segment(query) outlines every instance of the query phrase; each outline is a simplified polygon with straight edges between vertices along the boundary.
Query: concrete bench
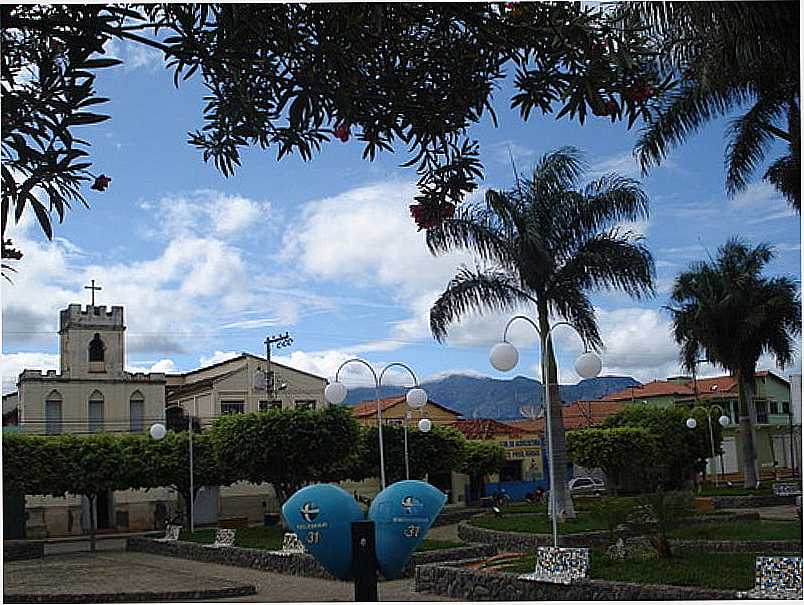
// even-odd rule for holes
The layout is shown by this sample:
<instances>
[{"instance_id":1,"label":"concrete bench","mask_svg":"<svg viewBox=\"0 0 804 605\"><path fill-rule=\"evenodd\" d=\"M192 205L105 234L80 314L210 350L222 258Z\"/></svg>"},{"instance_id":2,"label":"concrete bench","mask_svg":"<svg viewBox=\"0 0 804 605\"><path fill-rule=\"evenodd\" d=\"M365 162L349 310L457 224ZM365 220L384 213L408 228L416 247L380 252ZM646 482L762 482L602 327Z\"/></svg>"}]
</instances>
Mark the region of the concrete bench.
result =
<instances>
[{"instance_id":1,"label":"concrete bench","mask_svg":"<svg viewBox=\"0 0 804 605\"><path fill-rule=\"evenodd\" d=\"M800 484L796 483L775 483L773 486L773 490L774 496L795 496L802 495L802 489Z\"/></svg>"},{"instance_id":2,"label":"concrete bench","mask_svg":"<svg viewBox=\"0 0 804 605\"><path fill-rule=\"evenodd\" d=\"M216 529L215 540L213 544L203 545L207 548L212 548L233 547L234 545L236 530L232 529Z\"/></svg>"},{"instance_id":3,"label":"concrete bench","mask_svg":"<svg viewBox=\"0 0 804 605\"><path fill-rule=\"evenodd\" d=\"M155 541L160 542L174 542L178 541L182 526L178 525L167 525L166 528L164 537L155 539Z\"/></svg>"},{"instance_id":4,"label":"concrete bench","mask_svg":"<svg viewBox=\"0 0 804 605\"><path fill-rule=\"evenodd\" d=\"M751 599L794 599L801 600L804 596L802 589L802 557L775 556L758 556L755 562L755 585L752 590L740 593L740 597Z\"/></svg>"},{"instance_id":5,"label":"concrete bench","mask_svg":"<svg viewBox=\"0 0 804 605\"><path fill-rule=\"evenodd\" d=\"M295 554L303 554L305 550L304 546L296 534L291 532L285 532L283 539L282 550L269 551L273 554L284 556L289 556Z\"/></svg>"},{"instance_id":6,"label":"concrete bench","mask_svg":"<svg viewBox=\"0 0 804 605\"><path fill-rule=\"evenodd\" d=\"M537 547L535 568L534 572L518 576L519 579L542 582L570 584L577 580L587 578L589 569L589 548Z\"/></svg>"}]
</instances>

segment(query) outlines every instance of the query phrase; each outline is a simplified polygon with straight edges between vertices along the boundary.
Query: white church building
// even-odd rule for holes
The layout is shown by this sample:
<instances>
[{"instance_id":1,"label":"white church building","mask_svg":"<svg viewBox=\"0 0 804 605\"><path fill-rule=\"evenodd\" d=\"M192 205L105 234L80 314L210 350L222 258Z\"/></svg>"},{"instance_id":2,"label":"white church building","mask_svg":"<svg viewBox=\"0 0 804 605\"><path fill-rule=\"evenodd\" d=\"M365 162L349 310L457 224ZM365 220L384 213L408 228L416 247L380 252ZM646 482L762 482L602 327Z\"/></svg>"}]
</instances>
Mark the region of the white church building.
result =
<instances>
[{"instance_id":1,"label":"white church building","mask_svg":"<svg viewBox=\"0 0 804 605\"><path fill-rule=\"evenodd\" d=\"M272 362L270 370L275 386L271 395L265 387L266 358L245 354L218 364L179 374L125 372L125 326L122 306L103 306L71 304L59 313L60 372L26 369L18 376L16 392L3 396L3 417L16 410L17 430L39 434L114 432L145 433L153 423L166 421L166 410L196 416L204 427L222 414L295 407L318 408L325 405L324 394L327 379ZM139 531L158 528L178 508L177 495L170 488L108 493L98 498L97 509L98 529L112 532ZM264 512L279 510L271 486L242 483L227 487L205 486L196 498L195 515L197 524L214 523L223 518L237 518L251 522L261 521ZM26 496L26 535L32 538L80 534L89 529L89 505L86 497Z\"/></svg>"}]
</instances>

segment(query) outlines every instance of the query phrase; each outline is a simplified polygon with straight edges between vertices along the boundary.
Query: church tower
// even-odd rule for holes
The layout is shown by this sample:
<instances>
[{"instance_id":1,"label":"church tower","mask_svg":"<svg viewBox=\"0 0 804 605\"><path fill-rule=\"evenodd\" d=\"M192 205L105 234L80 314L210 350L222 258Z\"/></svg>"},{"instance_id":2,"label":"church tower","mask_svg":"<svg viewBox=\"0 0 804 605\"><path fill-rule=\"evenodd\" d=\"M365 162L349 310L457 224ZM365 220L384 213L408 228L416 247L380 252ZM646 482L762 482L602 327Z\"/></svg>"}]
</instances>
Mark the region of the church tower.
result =
<instances>
[{"instance_id":1,"label":"church tower","mask_svg":"<svg viewBox=\"0 0 804 605\"><path fill-rule=\"evenodd\" d=\"M65 378L91 378L101 380L105 378L122 378L124 370L124 323L122 306L112 306L108 313L106 306L87 305L84 310L80 304L71 304L60 312L60 373Z\"/></svg>"}]
</instances>

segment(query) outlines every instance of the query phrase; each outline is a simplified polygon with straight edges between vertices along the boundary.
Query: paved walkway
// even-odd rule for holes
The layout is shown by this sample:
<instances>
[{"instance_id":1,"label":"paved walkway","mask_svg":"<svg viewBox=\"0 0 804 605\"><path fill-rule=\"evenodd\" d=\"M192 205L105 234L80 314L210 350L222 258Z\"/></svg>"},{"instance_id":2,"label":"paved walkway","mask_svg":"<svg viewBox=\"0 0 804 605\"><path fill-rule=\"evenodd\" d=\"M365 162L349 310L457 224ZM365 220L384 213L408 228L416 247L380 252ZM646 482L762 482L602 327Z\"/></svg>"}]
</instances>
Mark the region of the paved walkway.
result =
<instances>
[{"instance_id":1,"label":"paved walkway","mask_svg":"<svg viewBox=\"0 0 804 605\"><path fill-rule=\"evenodd\" d=\"M299 602L354 601L354 588L352 583L271 573L249 569L127 551L106 551L94 553L76 553L48 556L41 560L6 562L3 571L5 593L100 593L137 591L184 590L251 584L256 586L258 594L223 600L261 602ZM443 601L451 599L432 594L413 592L413 578L379 583L378 592L381 601Z\"/></svg>"},{"instance_id":2,"label":"paved walkway","mask_svg":"<svg viewBox=\"0 0 804 605\"><path fill-rule=\"evenodd\" d=\"M754 512L759 513L761 519L776 520L797 520L798 518L795 505L781 505L783 506L760 507L756 508L722 509L732 513L739 513Z\"/></svg>"}]
</instances>

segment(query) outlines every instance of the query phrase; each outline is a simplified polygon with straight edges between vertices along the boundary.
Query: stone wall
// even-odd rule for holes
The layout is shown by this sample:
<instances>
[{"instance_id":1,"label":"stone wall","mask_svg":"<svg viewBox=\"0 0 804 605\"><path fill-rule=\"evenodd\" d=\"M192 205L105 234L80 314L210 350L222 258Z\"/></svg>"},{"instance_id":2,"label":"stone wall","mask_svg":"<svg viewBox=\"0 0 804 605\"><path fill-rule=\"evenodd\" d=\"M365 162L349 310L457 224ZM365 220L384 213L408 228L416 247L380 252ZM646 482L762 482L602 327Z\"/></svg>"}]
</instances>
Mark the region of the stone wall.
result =
<instances>
[{"instance_id":1,"label":"stone wall","mask_svg":"<svg viewBox=\"0 0 804 605\"><path fill-rule=\"evenodd\" d=\"M139 537L129 537L127 541L127 550L142 552L166 556L171 556L240 567L246 567L290 575L336 579L319 565L311 554L276 555L265 550L236 547L206 548L199 543L181 541L175 542L158 542L151 539ZM434 550L415 553L403 571L403 577L413 577L416 566L427 563L451 561L492 556L498 551L493 545L477 544L459 548Z\"/></svg>"},{"instance_id":2,"label":"stone wall","mask_svg":"<svg viewBox=\"0 0 804 605\"><path fill-rule=\"evenodd\" d=\"M802 542L790 540L690 540L671 540L671 545L674 551L723 552L750 552L766 554L789 554L796 553L800 556L802 552Z\"/></svg>"},{"instance_id":3,"label":"stone wall","mask_svg":"<svg viewBox=\"0 0 804 605\"><path fill-rule=\"evenodd\" d=\"M755 495L757 496L719 496L711 497L714 505L715 509L734 508L750 508L789 505L795 504L795 496Z\"/></svg>"},{"instance_id":4,"label":"stone wall","mask_svg":"<svg viewBox=\"0 0 804 605\"><path fill-rule=\"evenodd\" d=\"M560 600L575 601L598 600L616 601L623 600L681 600L704 599L709 600L736 599L738 592L734 591L604 581L600 580L584 580L568 585L519 580L516 575L477 570L439 564L417 566L415 576L415 591L427 592L466 601L545 601Z\"/></svg>"},{"instance_id":5,"label":"stone wall","mask_svg":"<svg viewBox=\"0 0 804 605\"><path fill-rule=\"evenodd\" d=\"M538 546L547 546L552 545L552 534L542 534L515 532L506 532L476 527L465 521L458 524L458 536L465 542L489 544L496 546L500 551L523 552L535 551ZM585 546L604 545L608 544L608 534L604 531L596 531L573 534L561 535L560 542L562 546Z\"/></svg>"},{"instance_id":6,"label":"stone wall","mask_svg":"<svg viewBox=\"0 0 804 605\"><path fill-rule=\"evenodd\" d=\"M41 558L44 556L44 543L32 541L3 541L3 556L5 561L10 561L30 559Z\"/></svg>"}]
</instances>

